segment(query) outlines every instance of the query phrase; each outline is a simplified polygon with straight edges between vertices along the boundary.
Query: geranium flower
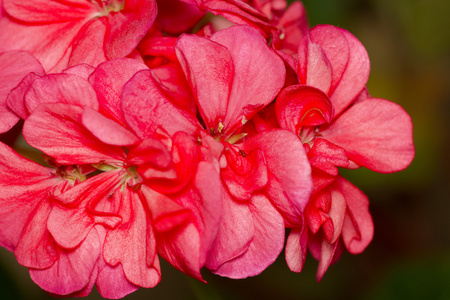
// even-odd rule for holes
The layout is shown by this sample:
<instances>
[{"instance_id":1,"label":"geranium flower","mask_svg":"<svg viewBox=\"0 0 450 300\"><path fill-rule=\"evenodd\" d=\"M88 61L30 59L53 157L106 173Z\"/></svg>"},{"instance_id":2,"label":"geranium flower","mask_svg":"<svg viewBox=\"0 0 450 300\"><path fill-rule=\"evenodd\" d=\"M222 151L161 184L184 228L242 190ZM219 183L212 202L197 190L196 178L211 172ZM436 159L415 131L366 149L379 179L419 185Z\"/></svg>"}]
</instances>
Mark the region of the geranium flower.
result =
<instances>
[{"instance_id":1,"label":"geranium flower","mask_svg":"<svg viewBox=\"0 0 450 300\"><path fill-rule=\"evenodd\" d=\"M245 122L266 105L271 102L284 84L284 69L282 60L268 47L264 39L256 30L246 26L234 26L216 33L209 39L194 35L183 35L176 44L177 55L190 84L198 106L200 121L190 111L178 108L160 89L155 89L155 80L149 71L140 71L125 87L122 96L123 109L131 115L142 115L129 122L133 128L140 128L142 132L154 132L154 126L144 116L157 120L170 135L178 131L184 131L195 137L220 163L223 214L217 235L205 265L215 273L234 278L241 278L258 274L274 261L283 248L285 224L298 223L298 218L306 204L311 188L309 163L298 139L288 131L277 130L249 137L241 130ZM295 158L305 163L295 166L289 162Z\"/></svg>"},{"instance_id":2,"label":"geranium flower","mask_svg":"<svg viewBox=\"0 0 450 300\"><path fill-rule=\"evenodd\" d=\"M410 117L399 105L383 99L370 98L365 88L369 73L369 60L365 49L355 37L346 31L330 25L322 25L313 28L303 40L299 48L299 66L298 73L300 85L289 86L281 92L276 101L276 113L280 126L294 132L303 143L311 163L314 188L313 193L305 211L305 222L304 227L292 230L286 246L286 259L291 270L299 272L303 266L307 244L313 256L320 260L317 279L321 279L331 263L339 257L341 240L349 252L354 254L362 252L373 238L373 225L368 208L368 198L350 183L338 175L337 167L356 168L363 166L378 172L387 173L399 171L407 167L414 157L414 148L412 138L412 125Z\"/></svg>"},{"instance_id":3,"label":"geranium flower","mask_svg":"<svg viewBox=\"0 0 450 300\"><path fill-rule=\"evenodd\" d=\"M61 295L87 295L95 283L102 296L110 298L122 297L140 287L154 287L160 280L159 254L177 268L194 277L201 279L200 268L204 265L207 253L214 239L221 212L217 207L220 198L218 163L204 155L200 155L201 147L185 133L176 133L171 136L160 130L141 140L129 127L120 123L136 117L121 113L119 102L115 102L120 86L110 84L118 71L123 74L141 68L135 60L120 60L102 64L88 77L93 84L74 74L55 74L42 77L32 82L23 105L29 112L24 125L23 134L28 143L48 155L55 164L65 169L74 165L90 166L91 170L98 170L99 174L91 173L79 180L78 184L67 190L50 190L47 186L36 191L47 196L47 202L38 202L25 196L22 202L27 203L26 207L43 206L42 213L36 216L25 212L21 219L28 219L30 231L42 233L22 247L25 257L33 251L27 245L56 245L45 265L30 266L30 273L34 281L50 293ZM1 204L11 208L11 199L8 194ZM13 233L20 232L24 222L14 225ZM42 93L49 92L39 88L46 85L52 91L42 98ZM84 89L70 90L74 85ZM189 172L184 171L189 161Z\"/></svg>"},{"instance_id":4,"label":"geranium flower","mask_svg":"<svg viewBox=\"0 0 450 300\"><path fill-rule=\"evenodd\" d=\"M47 72L58 72L68 67L82 63L86 63L95 66L106 60L124 57L130 54L137 46L155 20L157 13L156 0L139 1L135 0L89 1L71 0L62 2L56 1L29 0L25 1L11 0L3 0L3 7L6 13L0 21L0 51L19 50L26 50L36 57L42 64Z\"/></svg>"}]
</instances>

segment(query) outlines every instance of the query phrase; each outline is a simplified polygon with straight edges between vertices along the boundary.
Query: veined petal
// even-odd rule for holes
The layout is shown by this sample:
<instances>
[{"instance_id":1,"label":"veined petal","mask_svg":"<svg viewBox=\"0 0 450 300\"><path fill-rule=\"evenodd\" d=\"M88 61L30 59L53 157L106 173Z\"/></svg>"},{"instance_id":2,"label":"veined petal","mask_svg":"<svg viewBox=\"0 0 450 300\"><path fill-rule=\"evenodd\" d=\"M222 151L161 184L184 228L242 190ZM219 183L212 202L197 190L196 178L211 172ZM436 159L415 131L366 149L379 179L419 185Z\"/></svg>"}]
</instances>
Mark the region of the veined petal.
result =
<instances>
[{"instance_id":1,"label":"veined petal","mask_svg":"<svg viewBox=\"0 0 450 300\"><path fill-rule=\"evenodd\" d=\"M58 244L67 249L74 249L84 240L95 224L101 224L106 227L110 228L114 228L121 222L121 218L117 212L112 212L96 211L96 205L104 198L108 198L109 202L120 202L120 194L113 192L119 187L122 174L118 171L109 171L97 175L82 182L65 192L55 198L61 205L54 206L49 216L47 223L48 229Z\"/></svg>"},{"instance_id":2,"label":"veined petal","mask_svg":"<svg viewBox=\"0 0 450 300\"><path fill-rule=\"evenodd\" d=\"M11 251L15 249L22 231L30 216L39 204L48 197L48 192L52 191L54 187L65 183L61 179L57 177L52 173L53 169L47 168L37 164L19 155L10 148L2 143L0 143L0 187L1 191L0 200L0 245Z\"/></svg>"},{"instance_id":3,"label":"veined petal","mask_svg":"<svg viewBox=\"0 0 450 300\"><path fill-rule=\"evenodd\" d=\"M105 243L103 249L103 255L107 264L114 267L121 263L126 277L132 284L143 287L150 288L156 286L160 280L160 269L158 256L156 254L156 241L150 218L146 211L138 194L132 191L129 187L125 187L120 214L123 220L121 224L116 228L107 232Z\"/></svg>"},{"instance_id":4,"label":"veined petal","mask_svg":"<svg viewBox=\"0 0 450 300\"><path fill-rule=\"evenodd\" d=\"M102 142L110 145L119 146L127 146L135 144L139 142L139 139L131 132L114 121L106 117L95 110L88 107L85 107L83 111L82 118L82 122L85 127L96 137Z\"/></svg>"},{"instance_id":5,"label":"veined petal","mask_svg":"<svg viewBox=\"0 0 450 300\"><path fill-rule=\"evenodd\" d=\"M198 105L200 113L208 129L217 127L218 122L224 121L227 109L228 101L235 72L232 58L227 48L220 44L209 39L194 35L188 35L184 34L179 39L175 47L178 59L190 84Z\"/></svg>"},{"instance_id":6,"label":"veined petal","mask_svg":"<svg viewBox=\"0 0 450 300\"><path fill-rule=\"evenodd\" d=\"M88 2L80 0L60 1L30 0L24 0L19 2L12 0L3 0L3 4L5 9L9 15L23 22L36 23L64 22L79 19L83 19L95 12L95 6Z\"/></svg>"},{"instance_id":7,"label":"veined petal","mask_svg":"<svg viewBox=\"0 0 450 300\"><path fill-rule=\"evenodd\" d=\"M410 164L415 155L412 133L412 123L409 115L398 105L392 102L382 99L371 98L357 103L348 109L325 130L322 131L323 137L339 146L344 148L349 159L359 164L377 172L386 173L394 172L402 170Z\"/></svg>"},{"instance_id":8,"label":"veined petal","mask_svg":"<svg viewBox=\"0 0 450 300\"><path fill-rule=\"evenodd\" d=\"M198 128L198 122L193 114L189 111L183 110L175 106L160 88L149 70L144 70L137 73L124 87L122 95L122 107L125 119L129 125L134 131L138 137L144 139L153 136L157 128L162 127L171 136L180 131L185 132L192 135Z\"/></svg>"},{"instance_id":9,"label":"veined petal","mask_svg":"<svg viewBox=\"0 0 450 300\"><path fill-rule=\"evenodd\" d=\"M101 252L101 244L96 230L91 230L89 234L80 246L73 250L64 250L59 247L59 258L52 267L43 270L33 269L29 269L32 280L45 290L51 293L61 295L68 295L83 290L92 281L91 274L97 271L97 261Z\"/></svg>"},{"instance_id":10,"label":"veined petal","mask_svg":"<svg viewBox=\"0 0 450 300\"><path fill-rule=\"evenodd\" d=\"M131 293L137 290L139 287L133 284L128 281L124 274L122 265L117 265L116 267L112 267L105 263L102 256L100 259L103 261L103 267L100 268L98 276L96 280L96 287L101 296L105 298L112 299L118 299L122 298Z\"/></svg>"},{"instance_id":11,"label":"veined petal","mask_svg":"<svg viewBox=\"0 0 450 300\"><path fill-rule=\"evenodd\" d=\"M28 220L23 229L18 243L14 253L19 263L27 268L40 269L45 269L50 267L59 259L59 255L57 249L55 241L47 229L47 219L52 207L49 200L45 199L39 204L33 212L29 215Z\"/></svg>"},{"instance_id":12,"label":"veined petal","mask_svg":"<svg viewBox=\"0 0 450 300\"><path fill-rule=\"evenodd\" d=\"M128 0L124 2L124 7L120 12L114 13L110 13L108 16L108 25L105 37L105 42L104 47L107 58L112 59L124 57L128 55L134 50L153 24L157 14L157 5L155 0Z\"/></svg>"},{"instance_id":13,"label":"veined petal","mask_svg":"<svg viewBox=\"0 0 450 300\"><path fill-rule=\"evenodd\" d=\"M208 255L206 262L206 267L215 273L225 264L237 258L245 253L254 239L255 231L253 216L251 211L247 203L239 202L234 201L224 186L222 188L222 213L223 213L216 238ZM230 273L227 267L226 274ZM246 277L251 275L243 276Z\"/></svg>"},{"instance_id":14,"label":"veined petal","mask_svg":"<svg viewBox=\"0 0 450 300\"><path fill-rule=\"evenodd\" d=\"M124 126L128 126L124 118L121 105L121 95L124 85L139 71L148 68L141 62L134 59L123 58L102 63L94 71L89 78L89 81L96 92L100 107L99 111L104 115L120 124Z\"/></svg>"},{"instance_id":15,"label":"veined petal","mask_svg":"<svg viewBox=\"0 0 450 300\"><path fill-rule=\"evenodd\" d=\"M46 103L61 103L82 106L87 106L93 109L98 110L99 105L94 90L88 81L76 75L60 73L58 74L51 74L36 78L31 84L24 96L25 106L29 114L32 114L35 109L41 104Z\"/></svg>"},{"instance_id":16,"label":"veined petal","mask_svg":"<svg viewBox=\"0 0 450 300\"><path fill-rule=\"evenodd\" d=\"M23 132L24 136L28 143L34 147L39 149L48 155L55 158L58 163L65 164L84 164L99 163L102 161L115 162L119 163L124 160L124 151L121 147L106 145L101 142L87 129L82 124L82 116L83 108L77 106L66 104L55 103L53 104L44 104L38 107L34 112L26 121L24 125Z\"/></svg>"},{"instance_id":17,"label":"veined petal","mask_svg":"<svg viewBox=\"0 0 450 300\"><path fill-rule=\"evenodd\" d=\"M254 235L247 249L240 255L230 260L225 262L216 268L213 272L220 275L238 279L258 275L271 264L274 262L283 248L285 227L283 218L272 205L268 199L262 195L256 195L251 198L250 204L248 206L250 211L254 230ZM243 226L240 230L247 230ZM224 212L224 218L226 218L226 212Z\"/></svg>"},{"instance_id":18,"label":"veined petal","mask_svg":"<svg viewBox=\"0 0 450 300\"><path fill-rule=\"evenodd\" d=\"M264 154L265 160L269 175L269 182L266 189L267 196L287 220L297 223L299 213L303 211L309 199L312 190L311 169L303 145L296 135L286 130L275 129L270 131L263 132L243 143L243 148L246 153L256 149L261 149ZM279 193L281 187L283 192Z\"/></svg>"},{"instance_id":19,"label":"veined petal","mask_svg":"<svg viewBox=\"0 0 450 300\"><path fill-rule=\"evenodd\" d=\"M286 73L284 62L272 49L268 47L266 41L261 34L251 27L243 26L233 26L227 29L219 31L212 36L211 40L216 42L226 47L230 53L232 61L234 65L234 75L230 95L228 101L226 117L223 121L224 129L226 134L228 130L234 133L235 127L242 127L242 118L250 119L260 110L274 100L278 93L284 85ZM221 101L226 101L226 98L222 98ZM209 84L215 84L211 80Z\"/></svg>"},{"instance_id":20,"label":"veined petal","mask_svg":"<svg viewBox=\"0 0 450 300\"><path fill-rule=\"evenodd\" d=\"M7 107L7 99L8 93L20 83L25 76L31 72L43 73L44 71L40 63L35 58L25 51L12 51L8 52L0 53L0 64L2 67L0 74L0 133L6 132L14 126L20 118Z\"/></svg>"},{"instance_id":21,"label":"veined petal","mask_svg":"<svg viewBox=\"0 0 450 300\"><path fill-rule=\"evenodd\" d=\"M311 41L310 35L303 36L303 38L298 49L298 69L299 83L314 87L321 90L327 94L330 88L332 81L332 74L333 72L332 67L323 49L317 44Z\"/></svg>"}]
</instances>

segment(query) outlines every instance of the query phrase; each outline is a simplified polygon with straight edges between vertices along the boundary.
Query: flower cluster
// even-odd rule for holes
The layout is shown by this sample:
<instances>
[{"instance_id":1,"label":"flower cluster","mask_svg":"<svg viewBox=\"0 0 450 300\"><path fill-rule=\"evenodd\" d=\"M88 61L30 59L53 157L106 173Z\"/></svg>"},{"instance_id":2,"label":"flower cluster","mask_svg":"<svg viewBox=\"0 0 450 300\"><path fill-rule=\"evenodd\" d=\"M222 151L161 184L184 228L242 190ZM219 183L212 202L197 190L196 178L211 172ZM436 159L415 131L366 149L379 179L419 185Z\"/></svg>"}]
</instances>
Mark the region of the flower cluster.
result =
<instances>
[{"instance_id":1,"label":"flower cluster","mask_svg":"<svg viewBox=\"0 0 450 300\"><path fill-rule=\"evenodd\" d=\"M317 277L318 281L345 249L354 254L362 252L373 238L373 226L366 195L340 175L338 168L365 168L384 173L400 171L409 165L414 156L411 119L397 103L370 97L366 88L369 72L369 59L362 44L348 31L329 25L322 25L309 29L302 3L295 2L288 6L285 0L1 0L0 16L0 132L8 132L20 119L24 120L22 133L27 143L43 153L43 161L39 163L26 159L4 144L0 144L0 245L13 252L19 263L28 268L32 280L52 295L87 296L95 285L104 298L120 298L142 287L154 287L161 280L160 257L189 276L202 280L201 269L205 267L215 274L237 279L257 275L274 262L285 246L286 261L292 271L301 272L308 250L319 262Z\"/></svg>"}]
</instances>

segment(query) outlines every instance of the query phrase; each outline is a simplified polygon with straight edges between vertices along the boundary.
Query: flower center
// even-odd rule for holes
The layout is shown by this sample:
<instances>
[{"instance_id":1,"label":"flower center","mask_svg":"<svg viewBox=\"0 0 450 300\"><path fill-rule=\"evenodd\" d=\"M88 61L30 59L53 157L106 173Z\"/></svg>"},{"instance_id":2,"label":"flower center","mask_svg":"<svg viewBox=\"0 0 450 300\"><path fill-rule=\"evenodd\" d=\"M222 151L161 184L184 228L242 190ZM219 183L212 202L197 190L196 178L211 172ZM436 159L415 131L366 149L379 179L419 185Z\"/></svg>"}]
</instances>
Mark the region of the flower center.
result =
<instances>
[{"instance_id":1,"label":"flower center","mask_svg":"<svg viewBox=\"0 0 450 300\"><path fill-rule=\"evenodd\" d=\"M125 4L125 0L91 0L91 1L97 9L99 11L92 17L101 17L109 15L112 12L119 12L124 9Z\"/></svg>"}]
</instances>

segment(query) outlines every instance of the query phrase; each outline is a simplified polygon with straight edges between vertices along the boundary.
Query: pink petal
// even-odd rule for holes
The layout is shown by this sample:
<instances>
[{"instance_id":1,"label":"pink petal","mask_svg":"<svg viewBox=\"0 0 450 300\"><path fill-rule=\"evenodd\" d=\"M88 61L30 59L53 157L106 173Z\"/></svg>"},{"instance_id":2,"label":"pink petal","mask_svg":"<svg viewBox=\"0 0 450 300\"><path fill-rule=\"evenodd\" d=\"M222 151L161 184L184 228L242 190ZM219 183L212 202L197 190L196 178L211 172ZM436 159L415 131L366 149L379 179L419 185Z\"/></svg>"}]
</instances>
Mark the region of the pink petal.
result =
<instances>
[{"instance_id":1,"label":"pink petal","mask_svg":"<svg viewBox=\"0 0 450 300\"><path fill-rule=\"evenodd\" d=\"M332 76L333 72L332 67L323 49L317 44L312 42L310 36L306 35L303 39L298 49L298 61L299 69L298 74L300 83L316 88L327 94L330 88L332 81Z\"/></svg>"},{"instance_id":2,"label":"pink petal","mask_svg":"<svg viewBox=\"0 0 450 300\"><path fill-rule=\"evenodd\" d=\"M55 198L61 205L56 205L52 210L49 216L47 224L48 229L58 244L65 248L72 249L77 247L84 240L95 224L101 224L109 228L114 228L121 222L121 218L117 213L111 212L96 211L94 206L103 198L105 198L114 193L115 189L119 188L122 175L119 171L109 171L97 175L86 180L76 185L64 193ZM107 199L111 202L120 201L114 197L121 197L115 194Z\"/></svg>"},{"instance_id":3,"label":"pink petal","mask_svg":"<svg viewBox=\"0 0 450 300\"><path fill-rule=\"evenodd\" d=\"M234 65L230 53L224 46L205 38L194 35L185 35L180 37L176 45L176 52L181 65L191 86L194 95L198 104L200 113L205 123L208 130L217 126L219 121L223 121L225 118L229 96L234 75Z\"/></svg>"},{"instance_id":4,"label":"pink petal","mask_svg":"<svg viewBox=\"0 0 450 300\"><path fill-rule=\"evenodd\" d=\"M89 76L94 72L95 68L87 64L83 63L69 68L64 70L63 73L69 74L76 75L86 80L88 80Z\"/></svg>"},{"instance_id":5,"label":"pink petal","mask_svg":"<svg viewBox=\"0 0 450 300\"><path fill-rule=\"evenodd\" d=\"M40 203L48 197L48 192L52 190L54 187L63 182L52 173L52 169L44 167L24 158L16 153L10 148L0 142L0 188L2 192L2 196L0 200L0 245L13 252L16 247L23 229L27 223L30 216Z\"/></svg>"},{"instance_id":6,"label":"pink petal","mask_svg":"<svg viewBox=\"0 0 450 300\"><path fill-rule=\"evenodd\" d=\"M222 181L234 199L239 200L248 200L257 191L265 187L268 181L268 172L266 166L263 152L258 149L247 153L243 152L244 150L232 145L228 145L224 151L224 155L227 161L227 167L221 170L221 175Z\"/></svg>"},{"instance_id":7,"label":"pink petal","mask_svg":"<svg viewBox=\"0 0 450 300\"><path fill-rule=\"evenodd\" d=\"M274 100L278 93L284 85L286 73L283 61L273 50L268 47L265 39L254 29L250 27L240 26L234 26L225 30L219 31L211 37L211 40L216 42L226 47L230 53L234 66L234 74L232 87L228 102L226 117L222 122L225 127L225 131L240 125L244 117L248 120L259 110ZM222 98L221 101L226 101L226 98ZM215 83L210 81L210 85Z\"/></svg>"},{"instance_id":8,"label":"pink petal","mask_svg":"<svg viewBox=\"0 0 450 300\"><path fill-rule=\"evenodd\" d=\"M303 226L300 228L292 228L287 239L285 251L285 255L287 264L290 270L294 272L301 272L303 268L306 258L307 250L308 234L308 230L307 226Z\"/></svg>"},{"instance_id":9,"label":"pink petal","mask_svg":"<svg viewBox=\"0 0 450 300\"><path fill-rule=\"evenodd\" d=\"M388 173L402 170L408 166L414 157L414 149L412 133L412 123L409 115L398 105L392 102L382 99L371 98L360 102L351 107L342 114L339 118L334 121L328 129L322 131L323 137L345 149L349 159L359 164L377 172Z\"/></svg>"},{"instance_id":10,"label":"pink petal","mask_svg":"<svg viewBox=\"0 0 450 300\"><path fill-rule=\"evenodd\" d=\"M56 159L57 163L68 164L83 164L98 163L102 161L115 162L119 163L124 160L124 151L121 147L106 145L102 143L85 128L82 124L82 114L83 110L81 107L72 105L56 103L54 104L45 104L38 107L34 112L26 121L24 125L23 132L25 138L29 144Z\"/></svg>"},{"instance_id":11,"label":"pink petal","mask_svg":"<svg viewBox=\"0 0 450 300\"><path fill-rule=\"evenodd\" d=\"M157 84L150 71L139 71L125 86L122 95L122 107L125 119L129 125L135 132L138 137L144 139L148 137L152 137L157 128L161 127L171 135L175 134L176 132L181 131L191 134L195 132L198 126L198 122L195 117L191 112L180 109L171 102Z\"/></svg>"},{"instance_id":12,"label":"pink petal","mask_svg":"<svg viewBox=\"0 0 450 300\"><path fill-rule=\"evenodd\" d=\"M24 102L24 98L26 93L36 79L43 76L34 73L30 73L25 76L19 84L7 95L6 102L9 108L10 109L21 118L25 120L28 118L29 114Z\"/></svg>"},{"instance_id":13,"label":"pink petal","mask_svg":"<svg viewBox=\"0 0 450 300\"><path fill-rule=\"evenodd\" d=\"M121 96L122 90L126 82L130 80L134 74L141 70L147 69L147 67L140 61L133 59L124 58L106 62L99 65L91 75L89 81L96 92L100 107L100 112L107 117L124 126L128 126L123 116L121 104Z\"/></svg>"},{"instance_id":14,"label":"pink petal","mask_svg":"<svg viewBox=\"0 0 450 300\"><path fill-rule=\"evenodd\" d=\"M168 232L184 224L186 224L191 217L191 213L190 210L184 207L165 195L161 194L150 189L146 186L142 186L141 189L152 216L153 225L155 230L164 234L170 234Z\"/></svg>"},{"instance_id":15,"label":"pink petal","mask_svg":"<svg viewBox=\"0 0 450 300\"><path fill-rule=\"evenodd\" d=\"M0 53L0 64L2 67L0 74L0 133L6 132L16 124L19 119L20 118L7 107L7 96L10 91L18 85L25 76L31 72L43 73L44 71L40 63L32 56L28 53L23 51L12 51L8 52Z\"/></svg>"},{"instance_id":16,"label":"pink petal","mask_svg":"<svg viewBox=\"0 0 450 300\"><path fill-rule=\"evenodd\" d=\"M95 136L102 142L110 145L119 146L126 146L135 144L139 142L139 139L131 132L112 120L107 118L98 112L86 106L83 111L82 120L83 125Z\"/></svg>"},{"instance_id":17,"label":"pink petal","mask_svg":"<svg viewBox=\"0 0 450 300\"><path fill-rule=\"evenodd\" d=\"M98 291L103 298L114 299L118 299L122 298L131 293L137 290L139 287L129 282L126 278L123 271L123 266L119 265L115 267L112 267L103 262L104 266L100 270L96 282L96 286ZM103 258L100 259L103 260Z\"/></svg>"},{"instance_id":18,"label":"pink petal","mask_svg":"<svg viewBox=\"0 0 450 300\"><path fill-rule=\"evenodd\" d=\"M348 251L353 254L357 254L362 252L372 240L374 231L374 225L370 213L368 209L369 203L367 196L349 182L342 177L338 177L337 184L340 190L344 196L347 204L347 211L342 232L343 241Z\"/></svg>"},{"instance_id":19,"label":"pink petal","mask_svg":"<svg viewBox=\"0 0 450 300\"><path fill-rule=\"evenodd\" d=\"M53 266L47 269L40 270L34 269L30 269L30 273L32 280L42 288L48 292L59 295L68 295L80 291L92 282L91 278L91 274L96 271L97 265L97 261L101 252L101 245L96 230L91 230L89 234L81 245L72 251L60 249L59 253L60 257Z\"/></svg>"},{"instance_id":20,"label":"pink petal","mask_svg":"<svg viewBox=\"0 0 450 300\"><path fill-rule=\"evenodd\" d=\"M336 116L342 113L345 108L352 103L366 85L369 76L370 66L368 55L363 45L351 34L347 31L330 25L319 25L312 29L310 35L313 42L321 46L331 64L333 75L333 79L331 88L329 92L330 99L334 107Z\"/></svg>"},{"instance_id":21,"label":"pink petal","mask_svg":"<svg viewBox=\"0 0 450 300\"><path fill-rule=\"evenodd\" d=\"M237 279L258 275L265 269L274 262L283 248L285 227L283 219L267 198L261 195L257 195L252 197L249 207L251 213L254 230L254 236L246 250L240 255L222 264L216 269L211 271L219 275ZM246 230L246 227L241 227L241 230ZM226 210L223 217L226 217Z\"/></svg>"},{"instance_id":22,"label":"pink petal","mask_svg":"<svg viewBox=\"0 0 450 300\"><path fill-rule=\"evenodd\" d=\"M2 18L0 21L0 27L2 30L0 33L0 51L20 50L24 50L29 52L40 61L42 65L47 72L51 70L55 72L61 71L67 67L67 62L70 51L70 44L76 36L83 25L85 21L81 19L75 19L68 21L52 23L38 23L30 26L30 24L14 22L8 18ZM26 18L31 17L28 12ZM46 3L43 7L47 7Z\"/></svg>"},{"instance_id":23,"label":"pink petal","mask_svg":"<svg viewBox=\"0 0 450 300\"><path fill-rule=\"evenodd\" d=\"M104 259L108 265L114 267L121 263L125 276L132 284L143 287L150 288L156 286L160 280L160 269L158 256L156 254L156 242L150 218L137 194L131 191L127 186L124 190L122 206L120 209L120 214L122 218L122 223L116 228L107 232L103 252Z\"/></svg>"},{"instance_id":24,"label":"pink petal","mask_svg":"<svg viewBox=\"0 0 450 300\"><path fill-rule=\"evenodd\" d=\"M317 89L309 86L296 85L285 88L278 96L276 102L276 114L281 128L287 129L300 136L302 126L316 126L328 123L330 122L333 116L333 108L328 98L324 93Z\"/></svg>"},{"instance_id":25,"label":"pink petal","mask_svg":"<svg viewBox=\"0 0 450 300\"><path fill-rule=\"evenodd\" d=\"M174 200L190 212L189 219L182 223L177 222L171 226L171 231L157 232L158 253L173 266L187 274L203 281L200 270L204 265L206 257L215 238L222 213L220 207L221 207L220 180L218 171L209 163L201 162L198 167L197 173L195 176L195 185L188 189Z\"/></svg>"},{"instance_id":26,"label":"pink petal","mask_svg":"<svg viewBox=\"0 0 450 300\"><path fill-rule=\"evenodd\" d=\"M312 189L311 172L311 168L302 144L296 135L286 130L275 129L275 130L263 132L250 139L243 144L246 154L254 149L261 149L264 155L269 175L269 182L266 189L267 195L277 209L280 210L283 216L292 221L298 220L298 213L303 211L309 199Z\"/></svg>"},{"instance_id":27,"label":"pink petal","mask_svg":"<svg viewBox=\"0 0 450 300\"><path fill-rule=\"evenodd\" d=\"M322 90L329 95L331 95L339 83L348 64L349 58L349 43L344 35L339 28L329 25L318 25L311 29L309 35L311 42L320 46L331 66L332 72L332 80L330 90Z\"/></svg>"},{"instance_id":28,"label":"pink petal","mask_svg":"<svg viewBox=\"0 0 450 300\"><path fill-rule=\"evenodd\" d=\"M232 261L245 253L248 249L254 238L255 232L253 216L251 211L247 203L239 202L234 201L224 187L222 187L222 213L223 213L216 238L213 244L206 261L206 267L215 273L225 264Z\"/></svg>"},{"instance_id":29,"label":"pink petal","mask_svg":"<svg viewBox=\"0 0 450 300\"><path fill-rule=\"evenodd\" d=\"M51 267L59 257L55 243L47 228L47 222L48 216L52 208L52 206L48 200L43 200L29 216L28 221L25 225L14 253L19 263L24 266L35 269L45 269Z\"/></svg>"},{"instance_id":30,"label":"pink petal","mask_svg":"<svg viewBox=\"0 0 450 300\"><path fill-rule=\"evenodd\" d=\"M128 55L134 50L150 28L152 26L157 15L157 5L155 0L127 0L124 4L124 8L120 12L114 13L110 13L108 16L108 24L107 31L105 35L104 46L105 52L108 59L112 59L124 57Z\"/></svg>"},{"instance_id":31,"label":"pink petal","mask_svg":"<svg viewBox=\"0 0 450 300\"><path fill-rule=\"evenodd\" d=\"M107 26L105 18L100 18L92 21L82 28L71 45L72 47L68 63L69 67L78 65L82 63L86 63L94 67L107 60L103 45L107 28Z\"/></svg>"},{"instance_id":32,"label":"pink petal","mask_svg":"<svg viewBox=\"0 0 450 300\"><path fill-rule=\"evenodd\" d=\"M346 204L346 199L342 193L337 188L331 187L331 207L329 213L330 218L333 222L333 229L334 227L333 236L327 241L331 244L336 243L338 239L341 235L342 229L344 225L344 220L345 218L347 205Z\"/></svg>"},{"instance_id":33,"label":"pink petal","mask_svg":"<svg viewBox=\"0 0 450 300\"><path fill-rule=\"evenodd\" d=\"M98 103L95 92L91 85L84 79L75 75L69 74L51 74L41 77L37 77L31 84L24 96L25 106L30 115L41 103L62 103L83 106L88 106L98 111Z\"/></svg>"},{"instance_id":34,"label":"pink petal","mask_svg":"<svg viewBox=\"0 0 450 300\"><path fill-rule=\"evenodd\" d=\"M10 15L16 19L26 22L46 23L61 22L85 18L90 14L95 13L95 7L93 4L79 0L74 0L62 2L58 1L32 0L24 0L19 2L12 0L3 0L3 4L5 9L8 13Z\"/></svg>"}]
</instances>

